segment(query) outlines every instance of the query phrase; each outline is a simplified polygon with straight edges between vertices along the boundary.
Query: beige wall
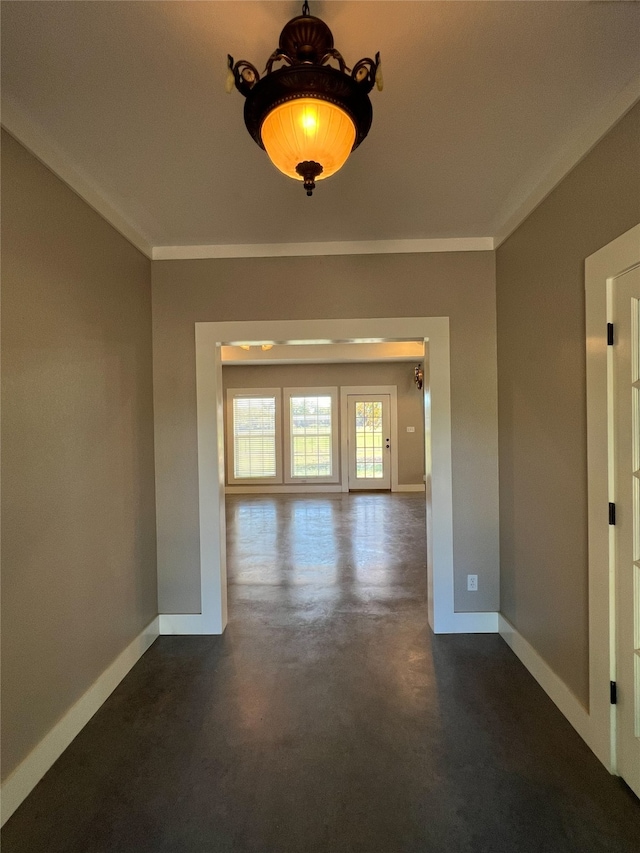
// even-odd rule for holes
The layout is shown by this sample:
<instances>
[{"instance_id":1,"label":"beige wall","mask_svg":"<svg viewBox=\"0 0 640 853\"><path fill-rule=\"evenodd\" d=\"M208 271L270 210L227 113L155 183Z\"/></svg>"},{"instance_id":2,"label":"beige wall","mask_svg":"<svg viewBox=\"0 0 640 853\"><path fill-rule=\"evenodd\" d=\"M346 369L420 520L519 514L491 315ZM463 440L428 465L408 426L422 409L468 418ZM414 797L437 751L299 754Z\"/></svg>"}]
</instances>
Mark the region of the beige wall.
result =
<instances>
[{"instance_id":1,"label":"beige wall","mask_svg":"<svg viewBox=\"0 0 640 853\"><path fill-rule=\"evenodd\" d=\"M640 221L640 105L636 106L596 147L497 251L497 265L502 611L583 702L588 703L588 595L584 259Z\"/></svg>"},{"instance_id":2,"label":"beige wall","mask_svg":"<svg viewBox=\"0 0 640 853\"><path fill-rule=\"evenodd\" d=\"M157 614L151 350L150 262L8 135L2 135L2 262L3 284L2 329L2 777L6 777L115 658Z\"/></svg>"},{"instance_id":3,"label":"beige wall","mask_svg":"<svg viewBox=\"0 0 640 853\"><path fill-rule=\"evenodd\" d=\"M299 364L260 366L223 366L223 381L225 413L225 439L227 443L226 392L227 388L302 387L338 386L338 391L341 386L391 385L397 388L398 452L398 482L402 485L424 485L424 431L423 396L414 383L413 370L416 362L387 363L339 364ZM416 433L407 433L406 426L413 426ZM343 480L343 472L339 471L340 484ZM340 430L340 418L335 427Z\"/></svg>"},{"instance_id":4,"label":"beige wall","mask_svg":"<svg viewBox=\"0 0 640 853\"><path fill-rule=\"evenodd\" d=\"M382 255L292 258L157 261L152 264L154 333L154 403L156 419L156 456L159 593L161 612L200 612L198 493L194 323L200 321L438 316L450 316L451 344L455 602L457 610L497 610L498 601L497 419L494 255L488 252L409 255ZM466 573L479 574L479 593L466 592Z\"/></svg>"}]
</instances>

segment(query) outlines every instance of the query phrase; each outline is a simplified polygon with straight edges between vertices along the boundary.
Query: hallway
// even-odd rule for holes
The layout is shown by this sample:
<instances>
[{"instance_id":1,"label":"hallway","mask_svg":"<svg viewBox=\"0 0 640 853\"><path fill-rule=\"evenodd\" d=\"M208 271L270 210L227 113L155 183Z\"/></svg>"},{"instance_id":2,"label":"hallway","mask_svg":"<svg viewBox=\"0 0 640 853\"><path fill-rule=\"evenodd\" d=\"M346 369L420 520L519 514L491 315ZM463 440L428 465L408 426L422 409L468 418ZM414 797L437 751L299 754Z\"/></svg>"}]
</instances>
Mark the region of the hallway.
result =
<instances>
[{"instance_id":1,"label":"hallway","mask_svg":"<svg viewBox=\"0 0 640 853\"><path fill-rule=\"evenodd\" d=\"M224 637L160 637L3 829L2 853L326 853L637 853L640 836L640 805L623 783L608 774L498 635L432 636L427 625L423 494L353 494L233 496L227 499L230 622Z\"/></svg>"}]
</instances>

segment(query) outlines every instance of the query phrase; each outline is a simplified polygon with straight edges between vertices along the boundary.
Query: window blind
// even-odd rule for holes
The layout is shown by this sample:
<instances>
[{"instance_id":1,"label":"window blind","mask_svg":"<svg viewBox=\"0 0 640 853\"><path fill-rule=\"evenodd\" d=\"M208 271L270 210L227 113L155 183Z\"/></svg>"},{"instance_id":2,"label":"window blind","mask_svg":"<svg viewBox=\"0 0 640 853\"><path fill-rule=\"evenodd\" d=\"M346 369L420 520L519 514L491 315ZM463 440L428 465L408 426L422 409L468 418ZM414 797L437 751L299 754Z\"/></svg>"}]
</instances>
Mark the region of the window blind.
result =
<instances>
[{"instance_id":1,"label":"window blind","mask_svg":"<svg viewBox=\"0 0 640 853\"><path fill-rule=\"evenodd\" d=\"M276 399L273 395L263 397L234 397L233 402L234 470L235 479L245 478L249 479L272 478L276 476Z\"/></svg>"}]
</instances>

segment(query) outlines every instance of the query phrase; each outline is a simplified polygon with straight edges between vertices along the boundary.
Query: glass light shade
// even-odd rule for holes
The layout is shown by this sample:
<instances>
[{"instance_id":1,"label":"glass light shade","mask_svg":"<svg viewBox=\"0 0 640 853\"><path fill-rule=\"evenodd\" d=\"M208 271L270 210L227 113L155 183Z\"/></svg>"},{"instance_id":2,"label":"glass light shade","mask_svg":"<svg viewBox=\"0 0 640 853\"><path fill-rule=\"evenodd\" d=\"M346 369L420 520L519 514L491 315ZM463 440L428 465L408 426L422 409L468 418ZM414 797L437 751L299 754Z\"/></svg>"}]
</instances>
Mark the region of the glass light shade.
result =
<instances>
[{"instance_id":1,"label":"glass light shade","mask_svg":"<svg viewBox=\"0 0 640 853\"><path fill-rule=\"evenodd\" d=\"M269 158L280 171L296 180L304 180L296 171L297 164L306 161L315 161L323 167L323 172L315 178L321 180L337 172L345 163L353 147L356 136L355 124L344 110L328 102L310 98L300 98L280 105L267 115L261 127L261 138Z\"/></svg>"}]
</instances>

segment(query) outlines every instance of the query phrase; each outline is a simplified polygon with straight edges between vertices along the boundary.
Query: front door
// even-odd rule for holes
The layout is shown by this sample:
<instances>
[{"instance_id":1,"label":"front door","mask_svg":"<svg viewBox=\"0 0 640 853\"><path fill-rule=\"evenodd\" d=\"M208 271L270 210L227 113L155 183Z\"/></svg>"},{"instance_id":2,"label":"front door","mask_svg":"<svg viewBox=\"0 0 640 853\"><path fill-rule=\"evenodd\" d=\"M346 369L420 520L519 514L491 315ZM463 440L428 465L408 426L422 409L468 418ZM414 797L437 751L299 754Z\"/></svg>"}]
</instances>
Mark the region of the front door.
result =
<instances>
[{"instance_id":1,"label":"front door","mask_svg":"<svg viewBox=\"0 0 640 853\"><path fill-rule=\"evenodd\" d=\"M614 359L615 417L614 444L615 463L614 472L616 517L615 533L616 603L617 760L618 772L640 798L640 266L615 278L613 283L614 301Z\"/></svg>"},{"instance_id":2,"label":"front door","mask_svg":"<svg viewBox=\"0 0 640 853\"><path fill-rule=\"evenodd\" d=\"M348 434L348 476L349 490L391 490L390 419L390 394L369 394L367 395L348 395L347 405L349 429Z\"/></svg>"}]
</instances>

